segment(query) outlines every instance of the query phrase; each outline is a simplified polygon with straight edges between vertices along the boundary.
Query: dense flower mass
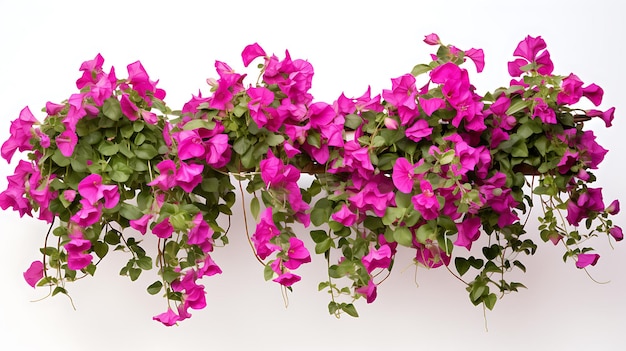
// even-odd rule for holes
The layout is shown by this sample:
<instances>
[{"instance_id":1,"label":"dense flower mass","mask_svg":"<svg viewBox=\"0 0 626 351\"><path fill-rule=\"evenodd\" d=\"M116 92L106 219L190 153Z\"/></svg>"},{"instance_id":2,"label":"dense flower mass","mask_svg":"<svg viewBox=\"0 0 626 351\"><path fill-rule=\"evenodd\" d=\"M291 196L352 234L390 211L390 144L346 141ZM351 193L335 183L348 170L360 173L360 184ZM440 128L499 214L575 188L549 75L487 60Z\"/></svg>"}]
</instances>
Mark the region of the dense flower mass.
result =
<instances>
[{"instance_id":1,"label":"dense flower mass","mask_svg":"<svg viewBox=\"0 0 626 351\"><path fill-rule=\"evenodd\" d=\"M619 200L605 201L601 188L590 185L607 152L580 121L599 117L608 128L612 124L615 108L583 110L572 106L584 98L599 107L604 91L595 84L586 84L574 73L564 76L553 75L554 67L544 39L529 36L517 45L508 66L510 85L479 96L463 63L470 59L479 74L485 68L484 50L473 48L465 50L443 43L437 34L429 34L423 42L439 47L431 62L414 66L412 71L391 79L389 87L374 95L369 87L361 97L346 97L343 93L333 102L316 101L310 92L314 70L307 60L270 55L257 43L246 46L241 54L244 68L258 61L261 72L253 85L224 61L214 63L218 78L208 80L211 94L194 96L178 111L172 111L164 102L166 94L138 61L127 66L125 79L112 67L106 72L101 54L81 64L77 90L61 103L47 102L42 122L26 106L10 127L10 137L1 146L1 156L9 163L17 151L29 153L18 162L5 190L0 193L0 208L16 210L20 216L36 216L52 226L38 259L23 274L30 286L52 286L52 294L67 293L64 282L95 273L99 261L112 249L127 252L129 260L119 273L135 281L142 272L156 266L159 278L146 289L151 294L162 294L168 302L164 312L152 318L169 327L192 316L190 311L208 306L203 278L223 273L210 253L228 243L229 222L221 218L232 215L236 184L253 195L248 208L257 222L251 234L246 230L252 252L264 268L264 276L289 291L303 278L296 272L312 261L312 251L326 259L329 278L318 287L330 293L329 313L358 316L354 302L361 298L373 303L401 248L412 250L415 264L431 268L446 266L465 285L472 303L493 309L498 295L517 290L524 284L505 280L505 273L516 267L525 272L521 254L532 255L538 247L524 229L529 206L541 205L539 234L542 241L563 245L565 253L581 270L597 264L601 256L586 245L589 239L603 233L617 242L623 240L622 229L609 218L620 212ZM296 222L309 229L314 248L295 233ZM155 247L146 247L141 238L146 235L154 236ZM481 257L467 256L475 245L482 245ZM314 175L314 181L301 178L302 172Z\"/></svg>"}]
</instances>

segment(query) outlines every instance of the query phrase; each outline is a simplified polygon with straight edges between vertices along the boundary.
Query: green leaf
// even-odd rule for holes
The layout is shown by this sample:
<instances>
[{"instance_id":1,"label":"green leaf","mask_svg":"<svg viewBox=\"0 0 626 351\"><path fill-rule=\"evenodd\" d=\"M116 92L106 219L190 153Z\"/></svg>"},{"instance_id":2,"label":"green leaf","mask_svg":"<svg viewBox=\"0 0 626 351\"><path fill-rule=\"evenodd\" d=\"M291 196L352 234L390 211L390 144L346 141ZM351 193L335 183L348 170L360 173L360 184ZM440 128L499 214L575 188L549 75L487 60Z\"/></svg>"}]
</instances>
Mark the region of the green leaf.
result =
<instances>
[{"instance_id":1,"label":"green leaf","mask_svg":"<svg viewBox=\"0 0 626 351\"><path fill-rule=\"evenodd\" d=\"M266 138L265 137L265 142L270 146L276 146L280 145L284 143L285 139L282 135L278 134L275 134L271 133L273 134L268 134Z\"/></svg>"},{"instance_id":2,"label":"green leaf","mask_svg":"<svg viewBox=\"0 0 626 351\"><path fill-rule=\"evenodd\" d=\"M145 160L150 160L154 158L158 155L158 152L154 145L144 143L136 148L134 151L135 155L139 158Z\"/></svg>"},{"instance_id":3,"label":"green leaf","mask_svg":"<svg viewBox=\"0 0 626 351\"><path fill-rule=\"evenodd\" d=\"M136 263L138 267L144 270L148 270L152 269L152 264L153 266L152 260L151 258L147 256L144 256L137 259Z\"/></svg>"},{"instance_id":4,"label":"green leaf","mask_svg":"<svg viewBox=\"0 0 626 351\"><path fill-rule=\"evenodd\" d=\"M267 281L271 280L274 276L274 271L270 265L268 263L264 268L264 279Z\"/></svg>"},{"instance_id":5,"label":"green leaf","mask_svg":"<svg viewBox=\"0 0 626 351\"><path fill-rule=\"evenodd\" d=\"M114 96L104 101L102 108L102 111L105 116L111 120L118 121L122 116L122 112L121 108L120 103Z\"/></svg>"},{"instance_id":6,"label":"green leaf","mask_svg":"<svg viewBox=\"0 0 626 351\"><path fill-rule=\"evenodd\" d=\"M147 290L150 295L154 295L160 292L163 286L162 282L160 281L155 281L155 282L148 286L147 289Z\"/></svg>"},{"instance_id":7,"label":"green leaf","mask_svg":"<svg viewBox=\"0 0 626 351\"><path fill-rule=\"evenodd\" d=\"M405 227L398 227L400 228L396 228L393 232L393 239L398 243L403 246L410 247L412 246L412 235L409 229Z\"/></svg>"},{"instance_id":8,"label":"green leaf","mask_svg":"<svg viewBox=\"0 0 626 351\"><path fill-rule=\"evenodd\" d=\"M506 111L506 115L512 115L528 107L529 102L522 100L524 99L518 98L520 99L515 99L514 101Z\"/></svg>"},{"instance_id":9,"label":"green leaf","mask_svg":"<svg viewBox=\"0 0 626 351\"><path fill-rule=\"evenodd\" d=\"M333 243L333 240L329 237L328 237L321 242L316 244L315 246L315 250L316 254L321 254L329 250Z\"/></svg>"},{"instance_id":10,"label":"green leaf","mask_svg":"<svg viewBox=\"0 0 626 351\"><path fill-rule=\"evenodd\" d=\"M320 243L329 238L328 234L325 231L321 230L312 230L310 233L310 235L314 243Z\"/></svg>"},{"instance_id":11,"label":"green leaf","mask_svg":"<svg viewBox=\"0 0 626 351\"><path fill-rule=\"evenodd\" d=\"M97 241L94 245L93 247L94 251L99 258L101 259L106 256L107 252L108 254L109 247L106 243L99 241Z\"/></svg>"},{"instance_id":12,"label":"green leaf","mask_svg":"<svg viewBox=\"0 0 626 351\"><path fill-rule=\"evenodd\" d=\"M434 228L427 224L424 224L419 227L416 232L416 239L421 243L425 243L428 241L426 240L431 240L435 239L435 235L436 235Z\"/></svg>"},{"instance_id":13,"label":"green leaf","mask_svg":"<svg viewBox=\"0 0 626 351\"><path fill-rule=\"evenodd\" d=\"M140 275L142 271L141 269L135 268L129 268L128 272L129 278L130 276L131 281L136 281Z\"/></svg>"},{"instance_id":14,"label":"green leaf","mask_svg":"<svg viewBox=\"0 0 626 351\"><path fill-rule=\"evenodd\" d=\"M345 124L344 122L345 127L354 130L356 130L363 122L362 118L358 115L354 114L350 114L345 116Z\"/></svg>"},{"instance_id":15,"label":"green leaf","mask_svg":"<svg viewBox=\"0 0 626 351\"><path fill-rule=\"evenodd\" d=\"M71 164L70 159L70 158L65 156L61 153L60 149L56 149L54 153L51 158L59 167L66 167Z\"/></svg>"},{"instance_id":16,"label":"green leaf","mask_svg":"<svg viewBox=\"0 0 626 351\"><path fill-rule=\"evenodd\" d=\"M257 197L253 197L250 202L250 209L253 216L256 220L258 220L260 211L260 203Z\"/></svg>"},{"instance_id":17,"label":"green leaf","mask_svg":"<svg viewBox=\"0 0 626 351\"><path fill-rule=\"evenodd\" d=\"M321 198L323 199L318 200L315 205L310 215L311 221L315 226L320 226L323 224L328 222L332 212L331 204L329 200L325 198Z\"/></svg>"},{"instance_id":18,"label":"green leaf","mask_svg":"<svg viewBox=\"0 0 626 351\"><path fill-rule=\"evenodd\" d=\"M416 77L433 69L432 68L429 65L423 64L418 64L412 69L411 74Z\"/></svg>"},{"instance_id":19,"label":"green leaf","mask_svg":"<svg viewBox=\"0 0 626 351\"><path fill-rule=\"evenodd\" d=\"M470 266L470 264L468 260L462 257L457 257L455 260L455 266L460 276L462 276L469 270Z\"/></svg>"},{"instance_id":20,"label":"green leaf","mask_svg":"<svg viewBox=\"0 0 626 351\"><path fill-rule=\"evenodd\" d=\"M359 316L356 309L354 305L350 303L351 304L342 304L341 309L349 315L356 318L356 317L360 317Z\"/></svg>"},{"instance_id":21,"label":"green leaf","mask_svg":"<svg viewBox=\"0 0 626 351\"><path fill-rule=\"evenodd\" d=\"M110 141L105 140L104 142L100 143L98 147L98 151L104 156L112 156L118 153L119 149L119 144L114 143Z\"/></svg>"},{"instance_id":22,"label":"green leaf","mask_svg":"<svg viewBox=\"0 0 626 351\"><path fill-rule=\"evenodd\" d=\"M216 126L216 122L214 121L209 121L201 119L195 119L185 123L183 127L183 130L193 130L201 128L204 128L209 130L213 130Z\"/></svg>"},{"instance_id":23,"label":"green leaf","mask_svg":"<svg viewBox=\"0 0 626 351\"><path fill-rule=\"evenodd\" d=\"M140 218L144 215L143 214L139 209L137 206L132 205L125 202L123 202L120 207L119 212L120 215L125 218L129 220L135 220Z\"/></svg>"},{"instance_id":24,"label":"green leaf","mask_svg":"<svg viewBox=\"0 0 626 351\"><path fill-rule=\"evenodd\" d=\"M489 310L493 310L494 307L497 301L497 297L495 293L491 293L485 297L483 301L484 301L485 305Z\"/></svg>"}]
</instances>

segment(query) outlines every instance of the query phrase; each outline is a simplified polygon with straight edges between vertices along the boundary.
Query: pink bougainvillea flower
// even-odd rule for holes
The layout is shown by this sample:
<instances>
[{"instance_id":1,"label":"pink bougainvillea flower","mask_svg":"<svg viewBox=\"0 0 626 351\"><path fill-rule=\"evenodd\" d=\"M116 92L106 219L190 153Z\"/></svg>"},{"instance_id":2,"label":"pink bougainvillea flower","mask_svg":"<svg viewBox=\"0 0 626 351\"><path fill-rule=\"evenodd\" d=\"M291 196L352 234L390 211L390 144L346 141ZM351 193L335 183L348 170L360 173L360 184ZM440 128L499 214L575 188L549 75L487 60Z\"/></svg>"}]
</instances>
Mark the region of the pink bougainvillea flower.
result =
<instances>
[{"instance_id":1,"label":"pink bougainvillea flower","mask_svg":"<svg viewBox=\"0 0 626 351\"><path fill-rule=\"evenodd\" d=\"M137 120L140 114L139 109L130 99L130 95L125 93L121 96L120 100L120 104L122 112L129 120L133 121Z\"/></svg>"},{"instance_id":2,"label":"pink bougainvillea flower","mask_svg":"<svg viewBox=\"0 0 626 351\"><path fill-rule=\"evenodd\" d=\"M23 274L24 278L29 285L34 288L39 281L44 277L44 267L43 262L39 261L33 261L30 266Z\"/></svg>"},{"instance_id":3,"label":"pink bougainvillea flower","mask_svg":"<svg viewBox=\"0 0 626 351\"><path fill-rule=\"evenodd\" d=\"M392 176L393 182L397 189L402 192L408 194L413 191L414 183L416 177L415 174L415 166L410 163L406 158L401 157L396 160L393 167Z\"/></svg>"},{"instance_id":4,"label":"pink bougainvillea flower","mask_svg":"<svg viewBox=\"0 0 626 351\"><path fill-rule=\"evenodd\" d=\"M64 245L65 251L66 249L68 255L67 260L68 268L74 270L81 270L87 266L91 263L93 258L91 254L87 254L86 251L90 249L92 245L90 241L85 239L80 231L77 231L69 235L70 237L71 241Z\"/></svg>"},{"instance_id":5,"label":"pink bougainvillea flower","mask_svg":"<svg viewBox=\"0 0 626 351\"><path fill-rule=\"evenodd\" d=\"M351 226L355 223L356 223L357 218L356 214L351 211L350 210L348 206L344 203L340 209L340 210L332 214L331 218L347 227Z\"/></svg>"},{"instance_id":6,"label":"pink bougainvillea flower","mask_svg":"<svg viewBox=\"0 0 626 351\"><path fill-rule=\"evenodd\" d=\"M204 166L200 164L188 164L182 161L181 160L180 166L175 175L175 180L177 185L190 194L202 181L202 173Z\"/></svg>"},{"instance_id":7,"label":"pink bougainvillea flower","mask_svg":"<svg viewBox=\"0 0 626 351\"><path fill-rule=\"evenodd\" d=\"M286 287L289 287L301 280L301 276L294 274L290 272L286 272L281 274L276 278L272 280Z\"/></svg>"},{"instance_id":8,"label":"pink bougainvillea flower","mask_svg":"<svg viewBox=\"0 0 626 351\"><path fill-rule=\"evenodd\" d=\"M595 109L587 111L586 115L589 117L599 117L604 121L605 125L607 128L612 126L612 122L614 118L615 107L612 107L606 111L602 111L596 110Z\"/></svg>"},{"instance_id":9,"label":"pink bougainvillea flower","mask_svg":"<svg viewBox=\"0 0 626 351\"><path fill-rule=\"evenodd\" d=\"M536 103L535 107L534 105L532 118L539 117L543 123L550 124L557 124L556 114L554 110L541 98L536 98L537 105Z\"/></svg>"},{"instance_id":10,"label":"pink bougainvillea flower","mask_svg":"<svg viewBox=\"0 0 626 351\"><path fill-rule=\"evenodd\" d=\"M156 186L162 190L166 191L174 187L176 184L175 176L176 172L176 165L173 160L167 159L158 163L156 166L160 174L150 182L146 185L152 186Z\"/></svg>"},{"instance_id":11,"label":"pink bougainvillea flower","mask_svg":"<svg viewBox=\"0 0 626 351\"><path fill-rule=\"evenodd\" d=\"M55 140L58 148L63 156L67 157L71 157L74 151L74 149L78 141L78 137L77 137L76 133L70 130L66 130L57 136Z\"/></svg>"},{"instance_id":12,"label":"pink bougainvillea flower","mask_svg":"<svg viewBox=\"0 0 626 351\"><path fill-rule=\"evenodd\" d=\"M76 85L79 90L86 86L91 85L96 83L103 74L102 66L105 60L99 52L93 60L88 60L82 63L79 70L83 72L82 76L76 81Z\"/></svg>"},{"instance_id":13,"label":"pink bougainvillea flower","mask_svg":"<svg viewBox=\"0 0 626 351\"><path fill-rule=\"evenodd\" d=\"M421 140L426 137L429 137L432 133L433 128L429 127L427 120L419 119L408 128L406 129L405 134L408 138L416 142L422 141Z\"/></svg>"},{"instance_id":14,"label":"pink bougainvillea flower","mask_svg":"<svg viewBox=\"0 0 626 351\"><path fill-rule=\"evenodd\" d=\"M289 237L289 248L287 252L288 260L284 261L284 266L289 269L297 269L302 264L311 262L311 258L309 252L302 241L295 237Z\"/></svg>"},{"instance_id":15,"label":"pink bougainvillea flower","mask_svg":"<svg viewBox=\"0 0 626 351\"><path fill-rule=\"evenodd\" d=\"M554 66L550 58L550 53L546 50L544 50L547 46L544 40L540 36L536 37L527 36L524 40L519 43L514 52L514 56L521 57L524 59L516 59L511 62L510 61L508 66L510 75L514 77L518 77L523 73L520 68L530 63L535 63L537 72L544 75L548 75L552 73Z\"/></svg>"},{"instance_id":16,"label":"pink bougainvillea flower","mask_svg":"<svg viewBox=\"0 0 626 351\"><path fill-rule=\"evenodd\" d=\"M178 315L170 308L165 312L160 314L153 317L153 320L160 322L164 325L167 326L172 326L176 324L180 319Z\"/></svg>"},{"instance_id":17,"label":"pink bougainvillea flower","mask_svg":"<svg viewBox=\"0 0 626 351\"><path fill-rule=\"evenodd\" d=\"M274 252L280 250L280 247L270 242L272 238L279 235L280 233L273 220L272 215L272 209L267 207L261 215L259 223L257 224L255 232L251 238L257 252L258 258L264 259Z\"/></svg>"},{"instance_id":18,"label":"pink bougainvillea flower","mask_svg":"<svg viewBox=\"0 0 626 351\"><path fill-rule=\"evenodd\" d=\"M367 286L365 286L355 289L356 293L360 294L366 297L366 300L368 304L374 302L377 297L377 287L375 283L374 284L373 279L370 278L370 279Z\"/></svg>"},{"instance_id":19,"label":"pink bougainvillea flower","mask_svg":"<svg viewBox=\"0 0 626 351\"><path fill-rule=\"evenodd\" d=\"M153 214L144 214L143 216L138 219L134 220L130 220L129 223L132 228L140 232L141 234L145 234L147 232L148 222L153 218Z\"/></svg>"},{"instance_id":20,"label":"pink bougainvillea flower","mask_svg":"<svg viewBox=\"0 0 626 351\"><path fill-rule=\"evenodd\" d=\"M25 107L20 113L18 118L11 122L9 139L2 144L1 151L2 157L8 162L10 162L12 157L16 150L23 151L31 150L33 146L29 143L32 136L31 132L33 124L37 123L36 119L33 115L28 107Z\"/></svg>"},{"instance_id":21,"label":"pink bougainvillea flower","mask_svg":"<svg viewBox=\"0 0 626 351\"><path fill-rule=\"evenodd\" d=\"M456 224L458 231L458 236L454 243L455 246L462 246L469 250L471 249L472 243L478 239L480 235L480 231L481 223L480 217L472 217L468 218L467 217L461 222Z\"/></svg>"},{"instance_id":22,"label":"pink bougainvillea flower","mask_svg":"<svg viewBox=\"0 0 626 351\"><path fill-rule=\"evenodd\" d=\"M265 87L249 87L246 92L250 97L250 101L248 102L248 106L250 113L251 118L256 122L259 127L265 127L268 123L268 114L267 109L274 100L274 93ZM271 131L276 131L278 130L275 125L274 128L267 128Z\"/></svg>"},{"instance_id":23,"label":"pink bougainvillea flower","mask_svg":"<svg viewBox=\"0 0 626 351\"><path fill-rule=\"evenodd\" d=\"M604 92L602 88L593 83L588 86L583 88L582 91L583 96L584 96L590 100L595 106L599 106L601 103L603 98L603 94Z\"/></svg>"},{"instance_id":24,"label":"pink bougainvillea flower","mask_svg":"<svg viewBox=\"0 0 626 351\"><path fill-rule=\"evenodd\" d=\"M565 174L570 171L571 167L575 165L578 161L579 155L579 153L568 148L565 152L563 156L557 165L557 168L560 174Z\"/></svg>"},{"instance_id":25,"label":"pink bougainvillea flower","mask_svg":"<svg viewBox=\"0 0 626 351\"><path fill-rule=\"evenodd\" d=\"M440 206L439 202L433 191L432 185L426 180L422 180L420 183L421 193L412 197L412 202L415 208L422 216L426 220L430 220L434 219L438 216L439 212Z\"/></svg>"},{"instance_id":26,"label":"pink bougainvillea flower","mask_svg":"<svg viewBox=\"0 0 626 351\"><path fill-rule=\"evenodd\" d=\"M214 261L209 254L206 254L206 256L203 262L203 266L198 269L198 276L201 277L207 276L211 276L222 273L222 270L220 268Z\"/></svg>"},{"instance_id":27,"label":"pink bougainvillea flower","mask_svg":"<svg viewBox=\"0 0 626 351\"><path fill-rule=\"evenodd\" d=\"M615 199L617 200L612 201L610 205L605 209L606 212L612 215L615 215L619 213L620 211L620 204L619 200Z\"/></svg>"},{"instance_id":28,"label":"pink bougainvillea flower","mask_svg":"<svg viewBox=\"0 0 626 351\"><path fill-rule=\"evenodd\" d=\"M187 159L204 157L206 153L206 149L198 130L194 129L195 130L183 130L173 135L178 144L178 156L180 160L187 160Z\"/></svg>"},{"instance_id":29,"label":"pink bougainvillea flower","mask_svg":"<svg viewBox=\"0 0 626 351\"><path fill-rule=\"evenodd\" d=\"M583 82L579 78L579 77L572 73L567 77L563 79L561 86L561 90L557 96L557 104L573 104L579 101L583 94L583 90L582 88Z\"/></svg>"},{"instance_id":30,"label":"pink bougainvillea flower","mask_svg":"<svg viewBox=\"0 0 626 351\"><path fill-rule=\"evenodd\" d=\"M204 243L210 239L213 233L213 231L208 224L204 219L201 213L197 213L194 217L192 221L193 227L189 230L187 243L192 245L194 244L199 245Z\"/></svg>"},{"instance_id":31,"label":"pink bougainvillea flower","mask_svg":"<svg viewBox=\"0 0 626 351\"><path fill-rule=\"evenodd\" d=\"M228 135L224 134L217 134L207 140L206 144L207 150L205 160L209 166L216 168L220 168L224 166L229 162L231 153L231 147L229 144Z\"/></svg>"},{"instance_id":32,"label":"pink bougainvillea flower","mask_svg":"<svg viewBox=\"0 0 626 351\"><path fill-rule=\"evenodd\" d=\"M95 206L88 200L84 198L80 200L81 205L81 209L73 215L70 219L73 222L84 228L92 225L100 221L102 214L102 204L98 203Z\"/></svg>"},{"instance_id":33,"label":"pink bougainvillea flower","mask_svg":"<svg viewBox=\"0 0 626 351\"><path fill-rule=\"evenodd\" d=\"M435 97L434 98L426 99L422 97L419 97L418 99L420 107L423 109L427 116L432 116L432 115L435 111L443 108L446 107L446 103L444 99Z\"/></svg>"},{"instance_id":34,"label":"pink bougainvillea flower","mask_svg":"<svg viewBox=\"0 0 626 351\"><path fill-rule=\"evenodd\" d=\"M49 116L53 116L58 114L58 113L62 111L65 106L64 104L58 104L48 101L45 106L46 108L46 112Z\"/></svg>"},{"instance_id":35,"label":"pink bougainvillea flower","mask_svg":"<svg viewBox=\"0 0 626 351\"><path fill-rule=\"evenodd\" d=\"M129 75L128 79L129 83L138 94L150 105L152 102L148 94L149 93L156 98L162 100L166 94L163 89L156 88L157 82L151 81L148 74L140 61L133 62L126 67Z\"/></svg>"},{"instance_id":36,"label":"pink bougainvillea flower","mask_svg":"<svg viewBox=\"0 0 626 351\"><path fill-rule=\"evenodd\" d=\"M610 229L609 228L609 233L616 241L620 241L623 240L624 236L622 230L622 228L618 226L615 226Z\"/></svg>"},{"instance_id":37,"label":"pink bougainvillea flower","mask_svg":"<svg viewBox=\"0 0 626 351\"><path fill-rule=\"evenodd\" d=\"M169 217L166 217L160 222L155 225L152 229L152 233L156 235L157 237L162 238L167 238L171 237L171 236L174 231L174 229L170 222Z\"/></svg>"},{"instance_id":38,"label":"pink bougainvillea flower","mask_svg":"<svg viewBox=\"0 0 626 351\"><path fill-rule=\"evenodd\" d=\"M258 43L254 43L254 44L247 45L244 49L241 54L244 65L244 67L248 67L249 64L255 59L259 57L266 56L265 52Z\"/></svg>"},{"instance_id":39,"label":"pink bougainvillea flower","mask_svg":"<svg viewBox=\"0 0 626 351\"><path fill-rule=\"evenodd\" d=\"M599 260L600 256L599 254L586 254L582 253L577 255L576 266L577 268L581 269L586 267L590 265L595 266L598 260Z\"/></svg>"},{"instance_id":40,"label":"pink bougainvillea flower","mask_svg":"<svg viewBox=\"0 0 626 351\"><path fill-rule=\"evenodd\" d=\"M89 201L91 205L95 205L99 200L104 198L104 207L109 209L113 208L118 204L120 197L117 185L106 185L102 184L102 177L98 174L91 174L83 179L78 185L78 191L81 196Z\"/></svg>"},{"instance_id":41,"label":"pink bougainvillea flower","mask_svg":"<svg viewBox=\"0 0 626 351\"><path fill-rule=\"evenodd\" d=\"M484 57L484 51L481 49L477 49L473 48L466 51L465 50L465 55L471 59L474 63L476 67L478 73L482 72L484 68L485 64Z\"/></svg>"},{"instance_id":42,"label":"pink bougainvillea flower","mask_svg":"<svg viewBox=\"0 0 626 351\"><path fill-rule=\"evenodd\" d=\"M440 45L441 43L440 39L438 35L434 33L432 33L430 34L425 36L424 42L429 45Z\"/></svg>"},{"instance_id":43,"label":"pink bougainvillea flower","mask_svg":"<svg viewBox=\"0 0 626 351\"><path fill-rule=\"evenodd\" d=\"M377 268L381 268L386 269L390 267L392 255L392 251L390 246L386 244L383 245L381 245L379 249L370 249L367 255L366 255L361 258L361 261L368 273L370 273Z\"/></svg>"}]
</instances>

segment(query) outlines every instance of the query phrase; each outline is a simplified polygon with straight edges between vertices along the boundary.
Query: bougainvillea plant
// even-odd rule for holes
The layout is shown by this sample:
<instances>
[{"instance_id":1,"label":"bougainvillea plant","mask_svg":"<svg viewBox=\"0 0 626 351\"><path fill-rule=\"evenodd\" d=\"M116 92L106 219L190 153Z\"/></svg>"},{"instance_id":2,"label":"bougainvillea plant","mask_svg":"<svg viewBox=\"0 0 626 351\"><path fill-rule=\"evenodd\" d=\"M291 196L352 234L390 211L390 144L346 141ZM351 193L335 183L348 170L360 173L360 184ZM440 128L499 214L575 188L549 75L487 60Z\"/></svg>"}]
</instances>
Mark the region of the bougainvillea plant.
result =
<instances>
[{"instance_id":1,"label":"bougainvillea plant","mask_svg":"<svg viewBox=\"0 0 626 351\"><path fill-rule=\"evenodd\" d=\"M479 96L462 65L469 59L480 73L485 65L482 49L464 50L445 44L433 33L423 41L438 48L428 64L417 64L410 73L391 79L391 86L375 96L369 89L359 98L340 96L331 103L315 101L310 91L314 70L306 60L267 55L257 43L247 46L241 54L245 68L257 61L260 72L254 84L223 62L215 62L218 78L209 80L211 96L194 96L177 112L164 103L165 94L138 61L127 66L127 77L119 78L114 68L104 71L102 55L81 64L76 92L60 103L47 102L42 122L26 106L11 125L9 138L1 147L1 155L9 164L17 150L28 154L19 161L5 191L0 194L0 207L43 220L51 225L40 250L42 256L23 274L29 285L50 287L51 295L67 294L65 283L95 273L97 265L112 249L127 252L129 260L119 273L135 281L143 271L156 267L159 278L146 288L149 294L164 294L168 308L153 318L169 326L192 316L190 312L207 306L202 278L222 273L210 252L228 243L229 218L238 186L253 195L248 208L257 221L248 237L253 253L265 268L264 276L289 290L299 281L298 267L311 261L311 251L326 258L328 279L318 287L330 293L329 313L358 316L354 302L363 297L369 304L377 298L377 287L391 271L398 249L413 250L415 264L431 268L444 267L465 284L471 303L492 309L499 295L524 287L523 283L506 280L505 273L513 269L526 270L520 254L533 255L538 247L526 234L525 223L530 206L541 208L539 231L541 240L564 246L564 260L571 259L578 269L597 264L599 257L586 240L603 233L617 242L623 238L622 230L609 217L620 212L617 199L607 206L593 174L607 152L581 122L600 117L609 128L615 111L573 108L582 97L599 106L604 92L595 84L586 85L575 75L553 75L553 64L543 38L527 36L517 47L507 69L513 78L509 85ZM297 222L307 228L315 247L309 249L293 227ZM145 246L143 235L156 235L155 245ZM481 236L482 251L469 250Z\"/></svg>"}]
</instances>

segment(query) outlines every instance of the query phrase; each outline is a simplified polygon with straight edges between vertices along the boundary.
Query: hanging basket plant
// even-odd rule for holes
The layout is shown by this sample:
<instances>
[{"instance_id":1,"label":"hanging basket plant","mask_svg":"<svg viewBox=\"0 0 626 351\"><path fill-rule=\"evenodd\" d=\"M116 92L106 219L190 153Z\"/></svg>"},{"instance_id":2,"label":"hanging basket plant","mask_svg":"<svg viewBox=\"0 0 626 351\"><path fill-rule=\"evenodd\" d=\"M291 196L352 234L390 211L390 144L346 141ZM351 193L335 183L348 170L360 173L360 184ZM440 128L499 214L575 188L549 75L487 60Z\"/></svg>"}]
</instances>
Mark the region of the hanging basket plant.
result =
<instances>
[{"instance_id":1,"label":"hanging basket plant","mask_svg":"<svg viewBox=\"0 0 626 351\"><path fill-rule=\"evenodd\" d=\"M267 55L258 44L249 45L241 52L244 66L257 62L260 72L252 84L224 62L215 62L218 78L209 80L211 96L194 96L179 110L173 110L164 103L165 94L138 61L127 66L128 77L120 78L113 67L106 73L101 55L82 64L76 92L60 103L47 102L42 122L26 106L11 125L11 136L1 147L1 156L10 163L16 150L27 153L8 178L8 187L0 195L0 206L48 222L51 228L42 239L41 256L23 275L31 286L49 287L52 295L68 293L65 283L96 272L98 263L114 250L126 252L129 261L119 272L134 281L146 270L156 268L155 282L146 288L149 294L162 294L167 301L165 311L153 318L169 326L192 316L189 311L207 306L202 278L223 272L210 254L228 243L231 209L244 187L251 196L247 207L257 223L248 234L252 253L264 267L264 277L290 290L300 279L297 268L311 261L311 252L325 257L329 278L318 287L330 293L329 313L358 316L354 302L363 297L369 304L377 298L377 287L391 272L398 250L412 250L415 264L431 268L444 267L465 284L471 303L493 309L499 295L525 287L521 282L508 281L505 273L514 269L525 271L524 255L533 255L538 247L526 231L537 232L543 241L563 246L563 257L582 269L599 261L589 239L604 233L617 242L623 238L622 230L609 217L619 212L619 201L606 204L600 188L593 187L594 173L607 151L598 144L592 130L585 129L584 121L600 118L610 127L615 110L580 109L573 106L583 98L599 107L604 92L595 84L585 85L576 75L556 76L544 40L528 36L517 47L507 69L513 78L508 86L478 95L463 64L470 59L479 73L485 65L482 49L462 50L451 45L443 45L434 33L423 41L438 48L430 63L416 65L412 72L392 79L390 87L375 95L369 89L359 98L340 96L332 103L315 101L310 91L314 70L306 60ZM539 208L539 228L528 229L524 226L531 207ZM307 247L295 224L307 227L313 247ZM147 234L158 237L148 246L142 240ZM481 236L482 251L470 250Z\"/></svg>"}]
</instances>

